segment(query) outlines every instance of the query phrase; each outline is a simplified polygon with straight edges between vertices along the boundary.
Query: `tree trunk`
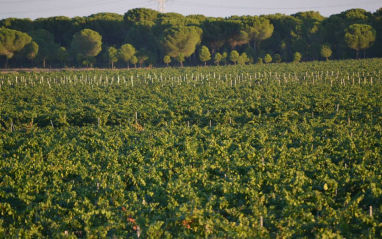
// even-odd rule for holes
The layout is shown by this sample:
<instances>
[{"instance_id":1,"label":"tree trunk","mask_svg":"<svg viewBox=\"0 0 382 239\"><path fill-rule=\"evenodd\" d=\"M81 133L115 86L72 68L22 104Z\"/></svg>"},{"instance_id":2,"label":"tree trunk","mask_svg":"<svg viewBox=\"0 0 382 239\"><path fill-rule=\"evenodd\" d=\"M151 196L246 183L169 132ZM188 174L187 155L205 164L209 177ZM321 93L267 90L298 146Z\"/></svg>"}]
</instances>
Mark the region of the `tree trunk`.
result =
<instances>
[{"instance_id":1,"label":"tree trunk","mask_svg":"<svg viewBox=\"0 0 382 239\"><path fill-rule=\"evenodd\" d=\"M43 62L43 67L45 70L46 65L46 61L44 57Z\"/></svg>"},{"instance_id":2,"label":"tree trunk","mask_svg":"<svg viewBox=\"0 0 382 239\"><path fill-rule=\"evenodd\" d=\"M359 50L357 48L356 53L356 59L359 59Z\"/></svg>"},{"instance_id":3,"label":"tree trunk","mask_svg":"<svg viewBox=\"0 0 382 239\"><path fill-rule=\"evenodd\" d=\"M127 69L131 69L129 67L129 61L127 61Z\"/></svg>"},{"instance_id":4,"label":"tree trunk","mask_svg":"<svg viewBox=\"0 0 382 239\"><path fill-rule=\"evenodd\" d=\"M182 61L180 62L181 68L183 68L183 62Z\"/></svg>"},{"instance_id":5,"label":"tree trunk","mask_svg":"<svg viewBox=\"0 0 382 239\"><path fill-rule=\"evenodd\" d=\"M366 49L364 49L363 52L364 58L366 58Z\"/></svg>"},{"instance_id":6,"label":"tree trunk","mask_svg":"<svg viewBox=\"0 0 382 239\"><path fill-rule=\"evenodd\" d=\"M111 69L114 69L114 63L115 62L111 61L111 67L112 65Z\"/></svg>"},{"instance_id":7,"label":"tree trunk","mask_svg":"<svg viewBox=\"0 0 382 239\"><path fill-rule=\"evenodd\" d=\"M10 58L6 57L5 66L5 68L8 68L8 65L9 59Z\"/></svg>"},{"instance_id":8,"label":"tree trunk","mask_svg":"<svg viewBox=\"0 0 382 239\"><path fill-rule=\"evenodd\" d=\"M205 64L205 68L206 66L206 62L204 62Z\"/></svg>"}]
</instances>

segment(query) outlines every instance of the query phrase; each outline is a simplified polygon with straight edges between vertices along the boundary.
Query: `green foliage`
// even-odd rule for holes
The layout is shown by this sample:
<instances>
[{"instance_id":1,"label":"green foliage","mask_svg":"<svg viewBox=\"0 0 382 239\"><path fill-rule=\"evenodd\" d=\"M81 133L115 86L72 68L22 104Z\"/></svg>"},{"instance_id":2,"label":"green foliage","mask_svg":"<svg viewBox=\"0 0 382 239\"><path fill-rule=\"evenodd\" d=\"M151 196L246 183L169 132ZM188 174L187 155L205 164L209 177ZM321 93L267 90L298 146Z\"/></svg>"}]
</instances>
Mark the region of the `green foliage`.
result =
<instances>
[{"instance_id":1,"label":"green foliage","mask_svg":"<svg viewBox=\"0 0 382 239\"><path fill-rule=\"evenodd\" d=\"M209 50L206 46L202 46L200 49L199 53L199 57L200 61L204 62L206 66L206 62L210 60L211 60L211 54Z\"/></svg>"},{"instance_id":2,"label":"green foliage","mask_svg":"<svg viewBox=\"0 0 382 239\"><path fill-rule=\"evenodd\" d=\"M322 57L326 58L327 61L328 59L332 54L332 51L329 45L325 44L327 45L323 45L321 48L321 51L320 52Z\"/></svg>"},{"instance_id":3,"label":"green foliage","mask_svg":"<svg viewBox=\"0 0 382 239\"><path fill-rule=\"evenodd\" d=\"M202 30L200 28L194 27L178 26L180 27L173 27L165 30L161 39L160 42L162 50L165 54L175 58L182 54L186 57L188 57L195 52L196 45L200 43Z\"/></svg>"},{"instance_id":4,"label":"green foliage","mask_svg":"<svg viewBox=\"0 0 382 239\"><path fill-rule=\"evenodd\" d=\"M236 65L240 57L240 55L236 50L232 50L234 51L231 51L229 57L230 61L231 61Z\"/></svg>"},{"instance_id":5,"label":"green foliage","mask_svg":"<svg viewBox=\"0 0 382 239\"><path fill-rule=\"evenodd\" d=\"M176 60L180 63L181 67L183 67L183 63L185 60L185 55L182 53L180 53L176 58Z\"/></svg>"},{"instance_id":6,"label":"green foliage","mask_svg":"<svg viewBox=\"0 0 382 239\"><path fill-rule=\"evenodd\" d=\"M130 62L132 58L136 53L136 49L130 44L126 44L122 45L119 51L119 56L121 60L127 63L127 67L129 68L129 60Z\"/></svg>"},{"instance_id":7,"label":"green foliage","mask_svg":"<svg viewBox=\"0 0 382 239\"><path fill-rule=\"evenodd\" d=\"M93 57L97 56L100 52L102 48L102 37L96 32L90 29L85 29L75 34L74 35L72 40L71 47L72 52L79 54L85 57Z\"/></svg>"},{"instance_id":8,"label":"green foliage","mask_svg":"<svg viewBox=\"0 0 382 239\"><path fill-rule=\"evenodd\" d=\"M352 49L356 50L356 58L358 58L358 54L359 50L364 50L370 48L374 43L376 38L376 34L374 29L369 25L363 24L353 24L346 29L345 36L345 41L348 47Z\"/></svg>"},{"instance_id":9,"label":"green foliage","mask_svg":"<svg viewBox=\"0 0 382 239\"><path fill-rule=\"evenodd\" d=\"M58 61L62 63L63 65L64 67L69 58L69 54L66 48L64 47L60 47L57 52L57 57Z\"/></svg>"},{"instance_id":10,"label":"green foliage","mask_svg":"<svg viewBox=\"0 0 382 239\"><path fill-rule=\"evenodd\" d=\"M321 51L323 45L330 45L332 52L331 59L346 59L351 57L354 48L359 58L359 51L363 51L364 57L382 57L382 17L379 9L374 14L363 9L352 9L326 17L315 11L304 11L289 16L284 14L274 14L258 16L233 16L226 18L217 18L194 15L185 16L177 13L161 13L152 9L139 8L130 10L123 15L112 13L99 13L88 16L71 18L63 16L40 18L34 20L28 19L9 18L0 20L0 28L6 28L28 33L39 47L39 51L33 61L28 60L27 55L20 50L6 55L13 56L16 52L16 56L11 62L13 67L23 67L23 64L32 65L36 63L42 63L42 68L47 64L51 67L58 67L64 65L58 58L58 49L63 46L70 51L73 60L80 53L83 59L96 58L86 62L98 61L98 67L107 67L107 47L129 44L137 49L147 49L149 57L146 62L150 65L160 65L166 54L174 59L182 52L190 65L196 65L199 61L199 52L195 53L195 49L199 49L203 46L207 46L213 59L216 54L226 51L236 50L239 54L246 53L250 63L254 63L258 57L263 58L269 52L273 58L277 52L285 62L293 61L293 52L299 52L304 56L303 60L314 61L322 58ZM91 30L98 33L97 40L74 44L73 37L79 38L79 32ZM102 54L88 55L81 51L87 51L95 45L93 49L97 52L102 46L106 46ZM129 69L131 55L122 60ZM10 58L0 57L0 64L6 64ZM83 61L77 62L68 60L67 64L76 63L81 66ZM223 58L219 64L228 62Z\"/></svg>"},{"instance_id":11,"label":"green foliage","mask_svg":"<svg viewBox=\"0 0 382 239\"><path fill-rule=\"evenodd\" d=\"M39 47L36 42L32 41L29 44L25 45L25 46L21 51L20 53L25 56L28 60L32 61L37 55L39 50Z\"/></svg>"},{"instance_id":12,"label":"green foliage","mask_svg":"<svg viewBox=\"0 0 382 239\"><path fill-rule=\"evenodd\" d=\"M370 13L363 9L359 9L351 9L341 13L345 15L345 19L349 22L360 23L367 23L369 18L371 15Z\"/></svg>"},{"instance_id":13,"label":"green foliage","mask_svg":"<svg viewBox=\"0 0 382 239\"><path fill-rule=\"evenodd\" d=\"M99 33L103 37L102 40L104 44L108 46L115 45L120 45L124 40L125 35L123 32L124 27L123 20L123 15L118 14L114 13L99 13L97 14L93 14L85 18L85 22L83 28L91 29Z\"/></svg>"},{"instance_id":14,"label":"green foliage","mask_svg":"<svg viewBox=\"0 0 382 239\"><path fill-rule=\"evenodd\" d=\"M382 178L381 96L382 86L380 69L382 59L369 59L292 64L244 65L239 66L116 70L22 72L1 75L0 83L1 112L0 117L0 233L5 238L161 238L381 238Z\"/></svg>"},{"instance_id":15,"label":"green foliage","mask_svg":"<svg viewBox=\"0 0 382 239\"><path fill-rule=\"evenodd\" d=\"M261 64L259 65L263 64L263 58L259 57L258 56L256 63L257 64Z\"/></svg>"},{"instance_id":16,"label":"green foliage","mask_svg":"<svg viewBox=\"0 0 382 239\"><path fill-rule=\"evenodd\" d=\"M295 52L293 58L293 62L300 62L302 57L301 53L297 52Z\"/></svg>"},{"instance_id":17,"label":"green foliage","mask_svg":"<svg viewBox=\"0 0 382 239\"><path fill-rule=\"evenodd\" d=\"M136 9L129 10L129 11L125 13L123 18L126 23L129 24L146 21L154 21L157 17L159 13L160 12L151 9L141 8L134 8Z\"/></svg>"},{"instance_id":18,"label":"green foliage","mask_svg":"<svg viewBox=\"0 0 382 239\"><path fill-rule=\"evenodd\" d=\"M244 31L240 31L237 33L235 33L230 36L228 40L228 41L230 45L231 49L235 49L238 46L245 44L247 44L249 40L248 33L247 33Z\"/></svg>"},{"instance_id":19,"label":"green foliage","mask_svg":"<svg viewBox=\"0 0 382 239\"><path fill-rule=\"evenodd\" d=\"M82 26L86 23L86 19L84 18L71 19L71 18L64 16L54 16L56 17L42 18L35 19L32 25L36 26L34 30L45 30L53 35L53 41L60 44L65 47L69 47L74 33L79 31L84 28Z\"/></svg>"},{"instance_id":20,"label":"green foliage","mask_svg":"<svg viewBox=\"0 0 382 239\"><path fill-rule=\"evenodd\" d=\"M138 63L138 59L135 55L133 56L132 57L130 61L135 67L136 69L136 64Z\"/></svg>"},{"instance_id":21,"label":"green foliage","mask_svg":"<svg viewBox=\"0 0 382 239\"><path fill-rule=\"evenodd\" d=\"M247 55L246 53L242 53L238 59L237 62L239 65L244 65L250 61L250 60Z\"/></svg>"},{"instance_id":22,"label":"green foliage","mask_svg":"<svg viewBox=\"0 0 382 239\"><path fill-rule=\"evenodd\" d=\"M214 52L221 47L222 47L227 40L230 36L229 35L230 31L226 29L233 29L231 28L233 24L227 21L219 19L212 19L208 18L210 19L205 20L202 25L203 33L203 40L207 45L211 47L212 51L213 52Z\"/></svg>"},{"instance_id":23,"label":"green foliage","mask_svg":"<svg viewBox=\"0 0 382 239\"><path fill-rule=\"evenodd\" d=\"M167 66L168 67L171 62L171 57L169 55L165 55L163 59L163 61Z\"/></svg>"},{"instance_id":24,"label":"green foliage","mask_svg":"<svg viewBox=\"0 0 382 239\"><path fill-rule=\"evenodd\" d=\"M113 69L114 67L114 63L118 62L118 50L114 47L109 47L108 50L108 57L111 64L111 68Z\"/></svg>"},{"instance_id":25,"label":"green foliage","mask_svg":"<svg viewBox=\"0 0 382 239\"><path fill-rule=\"evenodd\" d=\"M266 54L264 58L264 62L267 64L272 62L273 59L272 58L270 54Z\"/></svg>"},{"instance_id":26,"label":"green foliage","mask_svg":"<svg viewBox=\"0 0 382 239\"><path fill-rule=\"evenodd\" d=\"M4 27L5 28L6 28L23 32L28 32L33 30L33 22L31 19L27 18L7 18L5 19L1 19L0 22L0 28Z\"/></svg>"},{"instance_id":27,"label":"green foliage","mask_svg":"<svg viewBox=\"0 0 382 239\"><path fill-rule=\"evenodd\" d=\"M141 49L137 52L137 56L138 62L140 65L141 68L145 62L149 60L150 56L150 52L143 48Z\"/></svg>"},{"instance_id":28,"label":"green foliage","mask_svg":"<svg viewBox=\"0 0 382 239\"><path fill-rule=\"evenodd\" d=\"M248 35L249 39L249 40L253 42L254 56L255 58L256 54L256 50L259 45L262 41L271 37L274 31L274 27L270 22L270 20L263 17L259 17L255 16L256 17L248 17L244 18L244 28Z\"/></svg>"},{"instance_id":29,"label":"green foliage","mask_svg":"<svg viewBox=\"0 0 382 239\"><path fill-rule=\"evenodd\" d=\"M223 52L222 57L222 63L223 61L225 65L227 62L228 55L227 52Z\"/></svg>"},{"instance_id":30,"label":"green foliage","mask_svg":"<svg viewBox=\"0 0 382 239\"><path fill-rule=\"evenodd\" d=\"M279 54L275 54L274 57L274 61L277 63L281 63L282 61L281 55Z\"/></svg>"},{"instance_id":31,"label":"green foliage","mask_svg":"<svg viewBox=\"0 0 382 239\"><path fill-rule=\"evenodd\" d=\"M26 45L30 43L32 39L28 34L24 33L18 31L5 28L0 28L0 55L2 55L6 56L7 60L13 57L14 53L19 51L23 49ZM7 68L7 63L6 66Z\"/></svg>"},{"instance_id":32,"label":"green foliage","mask_svg":"<svg viewBox=\"0 0 382 239\"><path fill-rule=\"evenodd\" d=\"M214 63L217 65L219 65L223 58L223 57L220 53L216 53L214 57Z\"/></svg>"},{"instance_id":33,"label":"green foliage","mask_svg":"<svg viewBox=\"0 0 382 239\"><path fill-rule=\"evenodd\" d=\"M56 56L57 51L59 47L54 41L54 37L51 33L46 30L41 29L35 31L29 32L29 34L32 38L38 45L39 47L39 51L36 58L39 61L43 63L43 68L45 68L46 62L48 59L53 60Z\"/></svg>"}]
</instances>

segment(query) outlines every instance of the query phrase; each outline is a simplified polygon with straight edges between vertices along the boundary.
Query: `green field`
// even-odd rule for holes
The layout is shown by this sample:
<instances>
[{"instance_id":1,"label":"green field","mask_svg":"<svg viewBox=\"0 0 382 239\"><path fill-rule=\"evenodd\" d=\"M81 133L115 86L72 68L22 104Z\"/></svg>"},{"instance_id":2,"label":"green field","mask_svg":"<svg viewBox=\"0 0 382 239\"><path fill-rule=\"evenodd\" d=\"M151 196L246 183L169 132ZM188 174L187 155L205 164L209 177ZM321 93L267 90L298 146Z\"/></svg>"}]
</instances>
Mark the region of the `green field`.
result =
<instances>
[{"instance_id":1,"label":"green field","mask_svg":"<svg viewBox=\"0 0 382 239\"><path fill-rule=\"evenodd\" d=\"M19 72L0 75L0 238L86 238L301 238L382 238L382 59L359 60L280 64L186 68L141 69L126 71L66 71L38 73Z\"/></svg>"}]
</instances>

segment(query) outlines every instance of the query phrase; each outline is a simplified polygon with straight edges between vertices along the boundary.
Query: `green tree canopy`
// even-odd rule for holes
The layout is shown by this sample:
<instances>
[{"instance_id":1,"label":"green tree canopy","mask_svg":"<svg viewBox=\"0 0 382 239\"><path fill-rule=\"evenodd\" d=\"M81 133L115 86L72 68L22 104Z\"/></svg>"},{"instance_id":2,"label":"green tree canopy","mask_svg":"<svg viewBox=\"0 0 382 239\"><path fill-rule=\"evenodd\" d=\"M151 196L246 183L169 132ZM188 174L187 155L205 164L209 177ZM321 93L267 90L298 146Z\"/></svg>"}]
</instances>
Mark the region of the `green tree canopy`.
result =
<instances>
[{"instance_id":1,"label":"green tree canopy","mask_svg":"<svg viewBox=\"0 0 382 239\"><path fill-rule=\"evenodd\" d=\"M342 17L343 15L345 19L348 23L355 23L362 24L366 24L371 16L371 13L370 13L363 9L357 8L355 9L350 9L346 11L341 13Z\"/></svg>"},{"instance_id":2,"label":"green tree canopy","mask_svg":"<svg viewBox=\"0 0 382 239\"><path fill-rule=\"evenodd\" d=\"M272 62L273 59L272 58L270 54L266 54L264 58L264 62L267 64Z\"/></svg>"},{"instance_id":3,"label":"green tree canopy","mask_svg":"<svg viewBox=\"0 0 382 239\"><path fill-rule=\"evenodd\" d=\"M230 52L229 58L236 66L238 59L239 61L240 54L235 50L234 50Z\"/></svg>"},{"instance_id":4,"label":"green tree canopy","mask_svg":"<svg viewBox=\"0 0 382 239\"><path fill-rule=\"evenodd\" d=\"M297 52L296 51L293 57L293 62L300 62L302 57L301 53Z\"/></svg>"},{"instance_id":5,"label":"green tree canopy","mask_svg":"<svg viewBox=\"0 0 382 239\"><path fill-rule=\"evenodd\" d=\"M270 22L269 20L263 17L259 17L255 16L256 17L248 17L244 19L244 28L246 32L248 35L249 40L253 42L254 54L255 58L256 56L256 50L261 41L262 41L271 37L273 33L274 29L274 27Z\"/></svg>"},{"instance_id":6,"label":"green tree canopy","mask_svg":"<svg viewBox=\"0 0 382 239\"><path fill-rule=\"evenodd\" d=\"M15 54L14 58L15 58L19 59L22 64L24 58L32 62L33 65L34 60L38 53L39 46L33 41L31 41L31 42L25 45L23 49Z\"/></svg>"},{"instance_id":7,"label":"green tree canopy","mask_svg":"<svg viewBox=\"0 0 382 239\"><path fill-rule=\"evenodd\" d=\"M225 20L221 19L216 19L213 18L205 20L201 26L203 30L203 42L209 46L210 46L212 54L213 54L221 47L225 44L233 33L238 32L239 32L240 28L240 24Z\"/></svg>"},{"instance_id":8,"label":"green tree canopy","mask_svg":"<svg viewBox=\"0 0 382 239\"><path fill-rule=\"evenodd\" d=\"M141 67L142 67L144 63L148 60L149 60L151 54L150 53L147 49L143 48L141 49L137 52L137 56L138 62L140 66Z\"/></svg>"},{"instance_id":9,"label":"green tree canopy","mask_svg":"<svg viewBox=\"0 0 382 239\"><path fill-rule=\"evenodd\" d=\"M352 49L356 50L356 58L358 58L359 54L359 50L364 50L364 57L365 55L365 50L371 47L374 43L376 38L376 34L374 29L369 25L363 24L353 24L346 29L345 34L345 41L348 47Z\"/></svg>"},{"instance_id":10,"label":"green tree canopy","mask_svg":"<svg viewBox=\"0 0 382 239\"><path fill-rule=\"evenodd\" d=\"M164 62L167 66L168 67L171 62L171 57L169 55L165 55L163 59Z\"/></svg>"},{"instance_id":11,"label":"green tree canopy","mask_svg":"<svg viewBox=\"0 0 382 239\"><path fill-rule=\"evenodd\" d=\"M32 41L32 39L28 34L18 31L5 28L0 28L0 55L5 55L7 60L6 59L5 67L8 67L8 59L9 59L13 57L15 52L17 52L21 50L28 44Z\"/></svg>"},{"instance_id":12,"label":"green tree canopy","mask_svg":"<svg viewBox=\"0 0 382 239\"><path fill-rule=\"evenodd\" d=\"M99 33L89 29L85 29L75 34L74 34L71 45L71 49L72 53L81 55L83 58L93 57L97 56L100 52L102 48L102 38L99 34ZM90 61L90 65L92 66L93 61Z\"/></svg>"},{"instance_id":13,"label":"green tree canopy","mask_svg":"<svg viewBox=\"0 0 382 239\"><path fill-rule=\"evenodd\" d=\"M247 55L246 53L242 53L239 57L237 61L238 64L240 65L244 65L250 61L250 60Z\"/></svg>"},{"instance_id":14,"label":"green tree canopy","mask_svg":"<svg viewBox=\"0 0 382 239\"><path fill-rule=\"evenodd\" d=\"M53 35L54 39L53 41L58 44L67 47L69 47L70 42L72 37L74 33L80 30L83 27L78 24L74 24L74 19L64 16L53 16L55 17L43 18L39 18L34 21L35 29L35 30L42 29L43 29L49 32Z\"/></svg>"},{"instance_id":15,"label":"green tree canopy","mask_svg":"<svg viewBox=\"0 0 382 239\"><path fill-rule=\"evenodd\" d=\"M136 53L136 49L130 44L126 44L122 45L119 51L119 56L121 60L127 63L127 67L129 68L129 61L131 61L131 59Z\"/></svg>"},{"instance_id":16,"label":"green tree canopy","mask_svg":"<svg viewBox=\"0 0 382 239\"><path fill-rule=\"evenodd\" d=\"M118 62L118 50L114 47L109 47L108 50L108 58L111 65L111 68L114 69L114 63Z\"/></svg>"},{"instance_id":17,"label":"green tree canopy","mask_svg":"<svg viewBox=\"0 0 382 239\"><path fill-rule=\"evenodd\" d=\"M185 57L184 53L180 53L176 58L176 59L180 64L181 67L183 67L183 62L185 61Z\"/></svg>"},{"instance_id":18,"label":"green tree canopy","mask_svg":"<svg viewBox=\"0 0 382 239\"><path fill-rule=\"evenodd\" d=\"M329 45L326 44L321 47L321 51L320 52L322 57L326 58L327 61L328 59L332 54L332 51Z\"/></svg>"},{"instance_id":19,"label":"green tree canopy","mask_svg":"<svg viewBox=\"0 0 382 239\"><path fill-rule=\"evenodd\" d=\"M211 60L211 54L209 50L206 46L202 46L199 52L199 57L200 61L204 62L206 67L206 65L207 61Z\"/></svg>"},{"instance_id":20,"label":"green tree canopy","mask_svg":"<svg viewBox=\"0 0 382 239\"><path fill-rule=\"evenodd\" d=\"M10 29L19 31L24 32L28 32L33 30L34 29L33 22L31 19L27 18L20 18L22 19L16 18L8 18L0 20L0 28L3 27Z\"/></svg>"},{"instance_id":21,"label":"green tree canopy","mask_svg":"<svg viewBox=\"0 0 382 239\"><path fill-rule=\"evenodd\" d=\"M100 34L103 38L103 42L108 46L113 45L117 45L124 41L125 34L123 34L123 15L118 14L114 13L96 13L98 14L93 14L85 18L86 23L84 24L84 28L92 29Z\"/></svg>"},{"instance_id":22,"label":"green tree canopy","mask_svg":"<svg viewBox=\"0 0 382 239\"><path fill-rule=\"evenodd\" d=\"M43 66L44 69L46 65L46 63L47 59L53 59L56 55L57 51L60 47L58 45L54 43L54 37L51 33L46 30L42 29L40 29L35 31L29 32L29 34L32 38L39 46L39 51L37 55L36 60L42 62Z\"/></svg>"},{"instance_id":23,"label":"green tree canopy","mask_svg":"<svg viewBox=\"0 0 382 239\"><path fill-rule=\"evenodd\" d=\"M134 45L137 49L144 48L152 48L157 47L157 42L156 40L158 37L162 32L154 29L155 25L156 24L152 21L144 21L140 22L137 22L132 25L127 32L127 36L126 37L125 42ZM158 31L158 33L155 32Z\"/></svg>"},{"instance_id":24,"label":"green tree canopy","mask_svg":"<svg viewBox=\"0 0 382 239\"><path fill-rule=\"evenodd\" d=\"M279 54L275 54L274 57L274 59L276 63L280 63L282 60L281 55Z\"/></svg>"},{"instance_id":25,"label":"green tree canopy","mask_svg":"<svg viewBox=\"0 0 382 239\"><path fill-rule=\"evenodd\" d=\"M28 60L32 60L37 56L39 49L39 47L37 43L33 41L32 41L24 47L23 50L22 50L25 56Z\"/></svg>"},{"instance_id":26,"label":"green tree canopy","mask_svg":"<svg viewBox=\"0 0 382 239\"><path fill-rule=\"evenodd\" d=\"M222 55L222 61L225 65L227 62L228 55L227 52L223 52Z\"/></svg>"},{"instance_id":27,"label":"green tree canopy","mask_svg":"<svg viewBox=\"0 0 382 239\"><path fill-rule=\"evenodd\" d=\"M197 27L178 26L180 27L173 27L165 30L161 39L160 43L162 50L165 54L175 58L179 56L182 53L184 57L188 57L192 55L195 51L196 45L200 43L202 30Z\"/></svg>"},{"instance_id":28,"label":"green tree canopy","mask_svg":"<svg viewBox=\"0 0 382 239\"><path fill-rule=\"evenodd\" d=\"M127 23L128 25L132 25L133 23L145 21L154 21L158 16L159 12L151 9L141 8L138 8L130 10L129 11L125 13L123 18L126 24Z\"/></svg>"},{"instance_id":29,"label":"green tree canopy","mask_svg":"<svg viewBox=\"0 0 382 239\"><path fill-rule=\"evenodd\" d=\"M130 61L134 66L136 69L136 64L138 63L138 59L135 55L133 56L132 57Z\"/></svg>"},{"instance_id":30,"label":"green tree canopy","mask_svg":"<svg viewBox=\"0 0 382 239\"><path fill-rule=\"evenodd\" d=\"M69 58L69 54L66 48L64 47L60 47L57 51L57 60L63 64L64 67L66 62Z\"/></svg>"},{"instance_id":31,"label":"green tree canopy","mask_svg":"<svg viewBox=\"0 0 382 239\"><path fill-rule=\"evenodd\" d=\"M236 34L234 34L229 37L228 41L231 47L231 49L235 49L237 45L238 46L243 45L243 44L247 44L249 40L248 34L244 31L240 31Z\"/></svg>"},{"instance_id":32,"label":"green tree canopy","mask_svg":"<svg viewBox=\"0 0 382 239\"><path fill-rule=\"evenodd\" d=\"M214 57L214 63L217 65L219 65L223 58L221 54L220 53L216 53Z\"/></svg>"}]
</instances>

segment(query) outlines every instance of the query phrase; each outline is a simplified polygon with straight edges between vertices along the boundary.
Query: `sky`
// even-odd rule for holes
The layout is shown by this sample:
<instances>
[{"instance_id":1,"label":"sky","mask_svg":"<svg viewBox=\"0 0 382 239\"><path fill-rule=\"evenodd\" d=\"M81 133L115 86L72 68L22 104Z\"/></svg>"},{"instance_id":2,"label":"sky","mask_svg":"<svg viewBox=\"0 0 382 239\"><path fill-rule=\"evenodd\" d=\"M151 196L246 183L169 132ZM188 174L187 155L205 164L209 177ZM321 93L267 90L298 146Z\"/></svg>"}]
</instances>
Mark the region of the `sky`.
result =
<instances>
[{"instance_id":1,"label":"sky","mask_svg":"<svg viewBox=\"0 0 382 239\"><path fill-rule=\"evenodd\" d=\"M283 0L187 0L165 0L166 11L179 13L184 15L197 14L213 17L228 17L234 15L257 15L281 13L289 15L303 11L318 11L325 17L355 8L361 8L373 12L382 7L382 0ZM81 16L87 16L102 12L110 12L123 14L130 9L143 7L158 10L158 0L112 0L108 1L102 0L6 0L0 0L0 19L12 17L19 18L29 18L33 20L37 18L43 18L55 16L66 16L70 17Z\"/></svg>"}]
</instances>

